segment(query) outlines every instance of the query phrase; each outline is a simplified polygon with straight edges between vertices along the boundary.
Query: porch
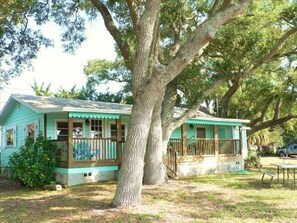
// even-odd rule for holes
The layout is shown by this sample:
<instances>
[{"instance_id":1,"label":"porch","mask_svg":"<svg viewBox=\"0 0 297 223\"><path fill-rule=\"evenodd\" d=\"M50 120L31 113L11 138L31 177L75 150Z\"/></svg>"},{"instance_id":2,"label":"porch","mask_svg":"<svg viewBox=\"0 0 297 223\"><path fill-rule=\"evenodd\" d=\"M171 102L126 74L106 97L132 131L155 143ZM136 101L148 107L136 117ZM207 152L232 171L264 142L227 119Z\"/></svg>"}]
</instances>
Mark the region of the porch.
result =
<instances>
[{"instance_id":1,"label":"porch","mask_svg":"<svg viewBox=\"0 0 297 223\"><path fill-rule=\"evenodd\" d=\"M125 139L122 134L121 123L121 119L115 119L116 130L112 137L81 137L83 136L76 137L73 133L73 118L68 118L68 134L67 139L61 140L52 140L58 145L58 156L57 175L59 180L73 185L77 184L77 179L80 179L79 182L89 182L98 181L98 179L116 179L121 166L122 158L122 153L125 148ZM170 138L165 161L168 175L191 176L214 172L223 172L243 169L242 147L241 138L241 131L240 126L237 130L239 133L236 140L233 134L231 138L219 138L218 126L214 125L212 127L213 133L204 136L207 137L212 136L212 138L202 138L186 137L193 134L187 134L187 129L193 132L193 128L182 124L179 134L175 134L176 138Z\"/></svg>"},{"instance_id":2,"label":"porch","mask_svg":"<svg viewBox=\"0 0 297 223\"><path fill-rule=\"evenodd\" d=\"M57 167L68 168L90 167L105 166L120 166L122 159L122 153L125 147L125 142L117 140L113 138L73 138L72 141L62 140L52 140L57 145L58 165ZM170 139L167 147L166 164L167 168L176 174L178 171L178 165L185 162L197 162L197 161L216 157L217 158L222 157L226 160L234 159L235 156L241 158L241 144L239 139L195 139L191 138L189 139Z\"/></svg>"}]
</instances>

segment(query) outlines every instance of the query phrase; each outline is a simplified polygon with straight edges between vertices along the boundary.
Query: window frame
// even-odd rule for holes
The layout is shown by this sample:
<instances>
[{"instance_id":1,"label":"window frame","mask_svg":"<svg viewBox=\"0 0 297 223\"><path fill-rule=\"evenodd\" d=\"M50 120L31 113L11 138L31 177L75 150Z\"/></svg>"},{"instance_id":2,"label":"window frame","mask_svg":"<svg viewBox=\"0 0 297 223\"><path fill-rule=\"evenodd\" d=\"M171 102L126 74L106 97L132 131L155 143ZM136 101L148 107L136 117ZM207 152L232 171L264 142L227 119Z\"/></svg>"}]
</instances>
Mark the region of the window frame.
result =
<instances>
[{"instance_id":1,"label":"window frame","mask_svg":"<svg viewBox=\"0 0 297 223\"><path fill-rule=\"evenodd\" d=\"M24 141L30 136L28 135L29 131L28 126L29 126L33 125L34 127L34 133L33 137L30 137L34 139L34 143L35 142L37 137L38 125L36 123L38 122L33 121L35 122L30 122L26 123L25 127L24 140Z\"/></svg>"},{"instance_id":2,"label":"window frame","mask_svg":"<svg viewBox=\"0 0 297 223\"><path fill-rule=\"evenodd\" d=\"M62 120L57 120L55 121L56 125L55 128L56 132L55 133L55 137L57 140L68 140L68 121ZM84 125L83 121L73 121L73 138L83 138L85 133L84 132ZM58 129L59 131L58 127L58 123L62 123L67 124L66 127L62 128L59 129L63 130L67 130L67 134L63 134L60 139L59 138ZM74 125L79 123L80 125L81 123L81 132L80 136L78 136L74 135Z\"/></svg>"},{"instance_id":3,"label":"window frame","mask_svg":"<svg viewBox=\"0 0 297 223\"><path fill-rule=\"evenodd\" d=\"M110 127L109 131L110 129L109 135L110 133L110 137L112 140L116 140L117 138L117 136L115 135L114 137L112 134L112 130L113 132L114 130L116 135L117 128L117 127L116 123L110 123ZM124 142L125 142L126 138L126 125L122 123L121 126L121 141ZM112 126L115 126L115 129L112 129Z\"/></svg>"},{"instance_id":4,"label":"window frame","mask_svg":"<svg viewBox=\"0 0 297 223\"><path fill-rule=\"evenodd\" d=\"M8 126L10 127L5 128L5 133L4 131L5 139L4 137L5 148L13 148L17 147L17 135L16 128L17 130L16 126ZM7 132L9 131L12 130L13 134L12 144L9 144L8 146L7 139Z\"/></svg>"},{"instance_id":5,"label":"window frame","mask_svg":"<svg viewBox=\"0 0 297 223\"><path fill-rule=\"evenodd\" d=\"M201 139L206 139L206 128L204 127L198 127L200 126L196 127L195 131L196 129L196 138ZM204 137L198 137L198 130L202 130L203 128L204 133Z\"/></svg>"},{"instance_id":6,"label":"window frame","mask_svg":"<svg viewBox=\"0 0 297 223\"><path fill-rule=\"evenodd\" d=\"M90 129L90 137L93 138L103 138L104 136L104 123L102 119L92 119L91 118L89 127ZM94 128L98 128L98 130L92 130L93 126ZM96 136L96 131L98 131L98 136ZM98 121L98 124L94 123Z\"/></svg>"}]
</instances>

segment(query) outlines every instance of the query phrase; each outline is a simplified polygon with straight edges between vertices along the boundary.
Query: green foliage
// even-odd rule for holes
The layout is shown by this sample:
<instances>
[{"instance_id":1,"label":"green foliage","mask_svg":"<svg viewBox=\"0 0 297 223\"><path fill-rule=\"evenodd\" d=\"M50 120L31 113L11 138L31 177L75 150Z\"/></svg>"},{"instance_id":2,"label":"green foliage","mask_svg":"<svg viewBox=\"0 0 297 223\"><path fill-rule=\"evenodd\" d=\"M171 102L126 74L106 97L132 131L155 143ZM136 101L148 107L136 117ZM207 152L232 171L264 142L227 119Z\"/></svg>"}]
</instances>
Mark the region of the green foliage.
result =
<instances>
[{"instance_id":1,"label":"green foliage","mask_svg":"<svg viewBox=\"0 0 297 223\"><path fill-rule=\"evenodd\" d=\"M51 84L51 83L46 86L45 88L44 83L43 81L41 85L39 86L35 80L34 79L34 83L35 84L31 85L31 87L34 91L37 96L51 96L52 94L50 90Z\"/></svg>"},{"instance_id":2,"label":"green foliage","mask_svg":"<svg viewBox=\"0 0 297 223\"><path fill-rule=\"evenodd\" d=\"M45 36L40 30L40 26L50 21L53 21L60 26L63 27L61 38L63 42L64 51L72 53L76 50L85 39L84 33L85 31L85 22L86 18L93 20L97 14L90 2L85 0L81 1L75 1L53 0L46 1L34 0L21 1L17 0L8 0L6 1L1 1L0 14L0 43L1 47L0 52L0 83L7 83L11 77L18 76L24 68L30 67L32 59L36 58L41 47L53 46L53 41Z\"/></svg>"},{"instance_id":3,"label":"green foliage","mask_svg":"<svg viewBox=\"0 0 297 223\"><path fill-rule=\"evenodd\" d=\"M285 130L282 135L284 143L284 145L286 145L292 143L297 143L297 121L293 122L291 122L285 123L287 124L282 126L286 129Z\"/></svg>"},{"instance_id":4,"label":"green foliage","mask_svg":"<svg viewBox=\"0 0 297 223\"><path fill-rule=\"evenodd\" d=\"M36 138L36 142L31 138L27 138L24 146L21 146L17 152L15 152L10 156L9 163L10 174L13 179L28 187L38 187L53 182L55 179L54 172L56 165L56 145L49 140L45 138L41 135Z\"/></svg>"},{"instance_id":5,"label":"green foliage","mask_svg":"<svg viewBox=\"0 0 297 223\"><path fill-rule=\"evenodd\" d=\"M244 167L246 168L250 168L254 167L258 168L261 167L260 158L261 157L257 154L254 154L253 151L249 150L248 152L248 156L244 161Z\"/></svg>"}]
</instances>

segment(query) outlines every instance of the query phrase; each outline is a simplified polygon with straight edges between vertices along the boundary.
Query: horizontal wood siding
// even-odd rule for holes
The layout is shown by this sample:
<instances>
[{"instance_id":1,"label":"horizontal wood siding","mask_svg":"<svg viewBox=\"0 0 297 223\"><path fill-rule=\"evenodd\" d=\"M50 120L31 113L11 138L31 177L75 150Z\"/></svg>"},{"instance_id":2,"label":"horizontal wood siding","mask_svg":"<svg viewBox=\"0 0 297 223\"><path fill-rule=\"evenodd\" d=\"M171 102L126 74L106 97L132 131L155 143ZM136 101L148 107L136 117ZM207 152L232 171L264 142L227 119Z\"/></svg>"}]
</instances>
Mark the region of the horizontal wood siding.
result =
<instances>
[{"instance_id":1,"label":"horizontal wood siding","mask_svg":"<svg viewBox=\"0 0 297 223\"><path fill-rule=\"evenodd\" d=\"M189 124L186 124L186 129L187 135L186 133L186 138L195 138L197 137L196 132L196 128L201 128L201 127L206 129L206 137L207 139L211 139L214 138L213 131L213 126L199 125L194 125L191 128ZM181 138L181 129L180 127L176 129L172 132L171 138Z\"/></svg>"},{"instance_id":2,"label":"horizontal wood siding","mask_svg":"<svg viewBox=\"0 0 297 223\"><path fill-rule=\"evenodd\" d=\"M3 141L2 142L2 165L6 166L9 160L9 156L14 152L17 151L20 146L24 145L25 129L26 125L32 123L36 123L38 127L37 132L41 131L43 133L44 124L43 119L43 114L39 114L26 107L22 105L18 105L16 102L8 115L4 121L2 137ZM5 148L5 137L6 129L12 127L16 127L16 147L13 147Z\"/></svg>"}]
</instances>

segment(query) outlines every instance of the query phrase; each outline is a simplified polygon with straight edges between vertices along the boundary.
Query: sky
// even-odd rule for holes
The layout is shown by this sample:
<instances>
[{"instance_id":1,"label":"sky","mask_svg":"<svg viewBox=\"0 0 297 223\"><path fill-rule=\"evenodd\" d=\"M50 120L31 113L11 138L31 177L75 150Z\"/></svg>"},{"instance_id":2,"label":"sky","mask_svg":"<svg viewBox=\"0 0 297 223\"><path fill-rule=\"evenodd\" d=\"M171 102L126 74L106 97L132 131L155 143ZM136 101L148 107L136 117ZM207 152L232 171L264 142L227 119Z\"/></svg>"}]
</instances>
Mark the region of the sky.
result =
<instances>
[{"instance_id":1,"label":"sky","mask_svg":"<svg viewBox=\"0 0 297 223\"><path fill-rule=\"evenodd\" d=\"M85 84L86 80L83 71L85 65L87 65L87 61L91 59L104 59L113 60L116 55L114 51L114 41L105 28L103 22L100 18L92 23L88 24L86 34L87 39L76 52L74 55L69 54L64 52L59 40L60 30L54 23L50 23L43 26L42 30L47 37L52 38L55 42L55 47L42 48L38 54L37 58L33 62L33 70L26 70L18 77L11 80L9 84L4 87L4 89L0 90L0 109L2 109L11 94L28 94L35 95L31 87L34 83L34 79L40 86L43 81L46 87L51 82L51 90L55 91L60 87L69 91L75 84L78 89Z\"/></svg>"}]
</instances>

